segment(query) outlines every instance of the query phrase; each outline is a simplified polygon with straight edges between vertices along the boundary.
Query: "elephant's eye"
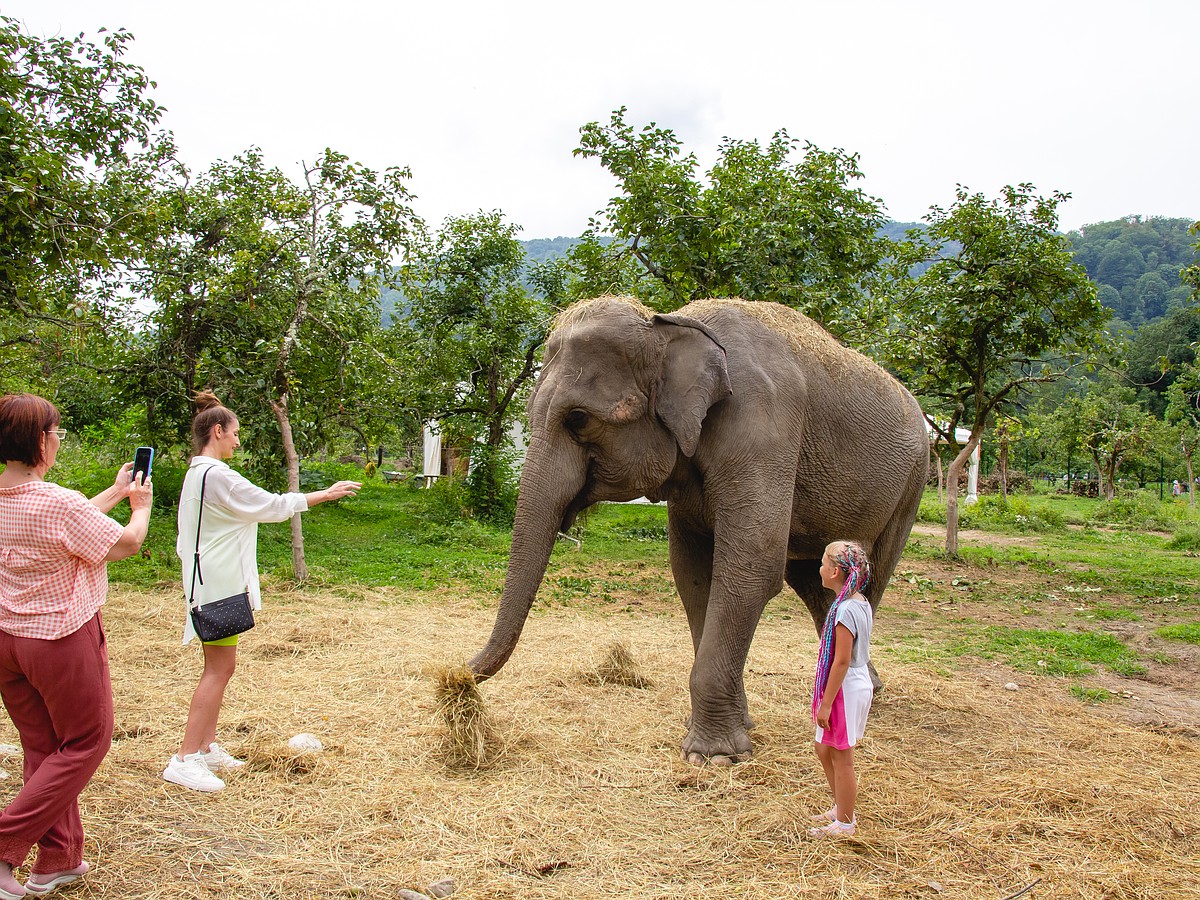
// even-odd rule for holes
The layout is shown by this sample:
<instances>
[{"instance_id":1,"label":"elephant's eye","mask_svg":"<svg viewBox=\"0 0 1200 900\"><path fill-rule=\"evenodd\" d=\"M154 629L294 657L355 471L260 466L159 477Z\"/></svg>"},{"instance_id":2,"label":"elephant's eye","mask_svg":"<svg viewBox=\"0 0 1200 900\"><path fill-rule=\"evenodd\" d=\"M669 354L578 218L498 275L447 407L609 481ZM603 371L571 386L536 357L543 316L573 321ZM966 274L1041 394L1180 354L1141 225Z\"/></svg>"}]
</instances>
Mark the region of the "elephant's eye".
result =
<instances>
[{"instance_id":1,"label":"elephant's eye","mask_svg":"<svg viewBox=\"0 0 1200 900\"><path fill-rule=\"evenodd\" d=\"M567 414L564 418L564 425L573 435L578 436L583 429L587 426L591 418L589 414L583 410L579 409L574 409Z\"/></svg>"}]
</instances>

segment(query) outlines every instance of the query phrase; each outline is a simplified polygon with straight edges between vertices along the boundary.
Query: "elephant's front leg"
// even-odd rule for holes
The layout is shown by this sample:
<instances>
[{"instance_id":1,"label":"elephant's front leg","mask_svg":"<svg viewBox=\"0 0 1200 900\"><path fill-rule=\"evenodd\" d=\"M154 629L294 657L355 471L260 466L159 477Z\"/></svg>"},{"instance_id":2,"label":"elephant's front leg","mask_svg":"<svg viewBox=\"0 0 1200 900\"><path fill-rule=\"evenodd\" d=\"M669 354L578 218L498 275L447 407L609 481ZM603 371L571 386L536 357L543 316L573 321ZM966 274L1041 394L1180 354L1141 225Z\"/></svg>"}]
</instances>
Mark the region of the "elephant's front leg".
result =
<instances>
[{"instance_id":1,"label":"elephant's front leg","mask_svg":"<svg viewBox=\"0 0 1200 900\"><path fill-rule=\"evenodd\" d=\"M695 530L682 523L678 517L668 517L670 558L673 576L687 618L693 645L694 657L699 654L704 631L712 580L713 556L713 537L711 533ZM740 694L740 704L743 715L743 724L746 729L754 728L749 715L743 688ZM692 718L689 714L686 724L690 729Z\"/></svg>"},{"instance_id":2,"label":"elephant's front leg","mask_svg":"<svg viewBox=\"0 0 1200 900\"><path fill-rule=\"evenodd\" d=\"M752 753L744 684L744 667L755 630L766 603L782 586L782 558L785 543L767 540L767 544L776 544L777 548L767 549L760 531L758 539L742 536L714 555L714 567L703 631L698 644L690 680L692 711L688 733L682 745L683 758L697 765L707 763L725 765L749 759Z\"/></svg>"}]
</instances>

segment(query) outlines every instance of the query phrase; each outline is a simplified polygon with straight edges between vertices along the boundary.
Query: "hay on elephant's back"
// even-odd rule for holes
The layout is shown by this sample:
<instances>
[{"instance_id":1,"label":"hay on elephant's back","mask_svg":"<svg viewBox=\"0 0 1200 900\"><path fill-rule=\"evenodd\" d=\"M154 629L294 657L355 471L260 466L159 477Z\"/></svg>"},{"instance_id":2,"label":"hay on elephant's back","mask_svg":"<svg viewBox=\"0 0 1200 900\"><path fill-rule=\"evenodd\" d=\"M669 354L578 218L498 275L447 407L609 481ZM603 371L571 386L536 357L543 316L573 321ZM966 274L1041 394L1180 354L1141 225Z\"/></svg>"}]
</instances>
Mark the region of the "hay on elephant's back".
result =
<instances>
[{"instance_id":1,"label":"hay on elephant's back","mask_svg":"<svg viewBox=\"0 0 1200 900\"><path fill-rule=\"evenodd\" d=\"M556 316L552 324L552 331L571 325L585 318L593 307L605 303L618 303L626 305L639 317L648 321L657 313L634 297L615 295L603 295L598 297L581 300L565 308Z\"/></svg>"},{"instance_id":2,"label":"hay on elephant's back","mask_svg":"<svg viewBox=\"0 0 1200 900\"><path fill-rule=\"evenodd\" d=\"M759 322L785 339L792 350L798 354L819 360L834 377L885 382L896 388L902 387L891 375L862 353L841 343L816 321L792 308L771 301L748 301L737 298L711 298L693 301L675 312L707 324L726 311L735 310ZM566 308L555 318L552 331L568 326L585 319L594 306L604 303L619 303L628 306L635 315L648 321L657 313L634 297L605 295L580 301Z\"/></svg>"},{"instance_id":3,"label":"hay on elephant's back","mask_svg":"<svg viewBox=\"0 0 1200 900\"><path fill-rule=\"evenodd\" d=\"M482 769L494 761L500 750L500 739L488 716L474 674L467 666L445 666L435 673L437 709L447 728L445 748L448 765L455 767Z\"/></svg>"},{"instance_id":4,"label":"hay on elephant's back","mask_svg":"<svg viewBox=\"0 0 1200 900\"><path fill-rule=\"evenodd\" d=\"M790 348L798 354L818 359L831 373L840 377L855 376L876 379L882 376L891 382L895 380L866 356L841 343L817 322L796 310L778 303L765 301L747 301L735 298L725 299L705 299L694 301L680 309L679 314L707 323L722 311L734 309L760 322L786 340Z\"/></svg>"}]
</instances>

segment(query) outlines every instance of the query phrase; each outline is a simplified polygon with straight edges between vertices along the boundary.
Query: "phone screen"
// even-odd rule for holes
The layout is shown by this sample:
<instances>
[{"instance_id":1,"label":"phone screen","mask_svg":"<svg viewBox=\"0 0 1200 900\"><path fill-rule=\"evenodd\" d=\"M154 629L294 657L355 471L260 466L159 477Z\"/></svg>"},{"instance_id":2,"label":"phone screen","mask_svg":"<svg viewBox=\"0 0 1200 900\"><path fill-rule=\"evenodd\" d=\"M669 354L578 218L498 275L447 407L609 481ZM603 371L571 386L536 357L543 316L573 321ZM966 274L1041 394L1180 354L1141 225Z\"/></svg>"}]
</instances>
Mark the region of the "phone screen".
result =
<instances>
[{"instance_id":1,"label":"phone screen","mask_svg":"<svg viewBox=\"0 0 1200 900\"><path fill-rule=\"evenodd\" d=\"M138 447L135 453L133 470L131 474L131 480L135 480L138 472L144 473L144 480L150 478L153 463L154 451L153 447Z\"/></svg>"}]
</instances>

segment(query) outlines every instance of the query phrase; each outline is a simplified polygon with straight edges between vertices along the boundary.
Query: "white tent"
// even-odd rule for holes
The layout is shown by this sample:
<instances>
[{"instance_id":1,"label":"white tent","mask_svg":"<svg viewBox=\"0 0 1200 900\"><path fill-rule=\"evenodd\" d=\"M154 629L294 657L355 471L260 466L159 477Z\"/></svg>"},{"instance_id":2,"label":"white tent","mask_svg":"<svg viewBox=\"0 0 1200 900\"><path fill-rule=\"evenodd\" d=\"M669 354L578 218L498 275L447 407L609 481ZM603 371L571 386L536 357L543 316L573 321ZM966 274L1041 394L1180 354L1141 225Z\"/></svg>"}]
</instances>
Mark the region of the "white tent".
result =
<instances>
[{"instance_id":1,"label":"white tent","mask_svg":"<svg viewBox=\"0 0 1200 900\"><path fill-rule=\"evenodd\" d=\"M429 421L424 428L423 467L423 476L425 488L431 486L434 480L442 475L441 466L441 435L436 421Z\"/></svg>"}]
</instances>

